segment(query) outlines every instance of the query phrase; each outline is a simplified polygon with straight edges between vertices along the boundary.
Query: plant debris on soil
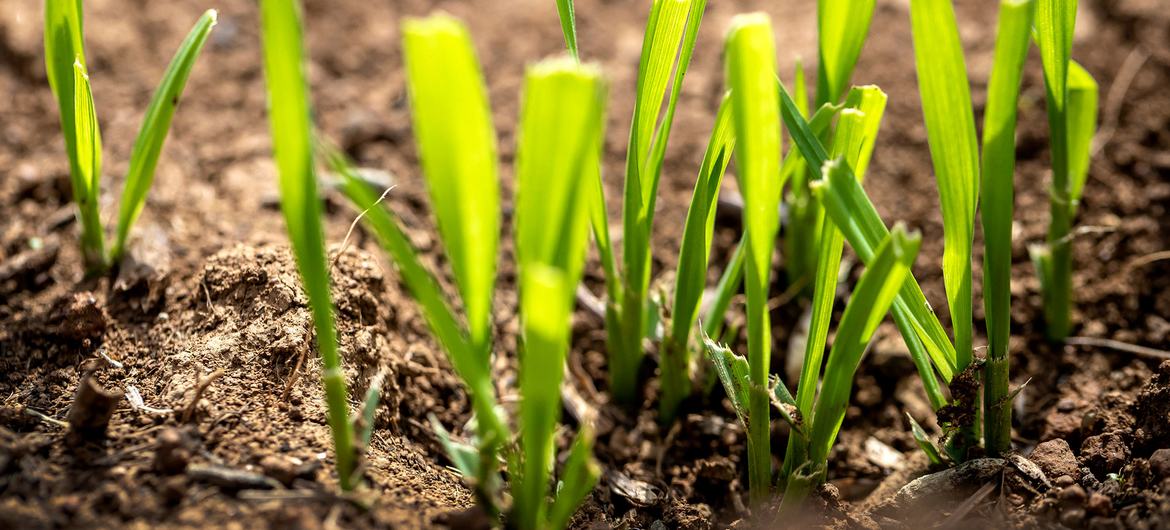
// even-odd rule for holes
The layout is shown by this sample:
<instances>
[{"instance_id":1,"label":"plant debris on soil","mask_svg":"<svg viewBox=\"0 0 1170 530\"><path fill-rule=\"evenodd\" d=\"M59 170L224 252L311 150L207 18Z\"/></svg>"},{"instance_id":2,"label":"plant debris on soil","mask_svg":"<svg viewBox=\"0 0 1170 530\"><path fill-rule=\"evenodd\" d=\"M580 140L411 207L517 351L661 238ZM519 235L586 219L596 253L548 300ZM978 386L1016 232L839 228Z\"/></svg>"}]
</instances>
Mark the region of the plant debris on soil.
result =
<instances>
[{"instance_id":1,"label":"plant debris on soil","mask_svg":"<svg viewBox=\"0 0 1170 530\"><path fill-rule=\"evenodd\" d=\"M388 374L372 441L365 451L367 488L351 499L337 493L311 318L284 235L264 114L257 6L248 0L160 2L86 1L90 69L110 162L103 202L120 186L137 122L169 52L203 8L219 8L219 24L190 80L127 260L116 278L84 278L64 147L43 67L40 0L6 0L0 18L0 528L119 527L469 528L485 522L469 490L446 460L427 416L462 437L471 412L467 395L374 241L359 228L343 246L354 213L331 191L325 197L339 338L352 397L361 395L374 373ZM895 328L883 324L861 369L824 486L803 523L855 527L985 527L1170 528L1170 161L1170 18L1163 0L1083 0L1073 54L1102 83L1102 120L1074 242L1075 340L1058 347L1044 342L1040 293L1026 250L1047 229L1047 127L1040 61L1029 62L1021 97L1011 346L1013 385L1025 385L1015 401L1015 454L1005 459L979 459L942 471L929 469L912 438L906 412L936 435L939 427ZM410 130L399 38L401 18L443 8L467 20L485 68L508 191L523 65L560 51L563 42L552 1L308 0L305 6L314 104L321 128L363 167L379 171L398 185L387 199L435 270L443 270ZM582 304L575 317L565 421L598 409L596 455L603 469L601 482L572 523L575 528L713 528L797 524L747 517L745 436L718 388L707 399L691 398L675 426L658 425L653 358L646 362L643 406L635 412L607 404L603 321ZM886 222L901 220L923 231L925 242L914 271L931 302L943 306L941 219L916 90L907 0L880 0L854 82L880 85L891 97L866 187ZM655 274L673 267L687 202L722 88L719 38L733 13L765 8L776 20L780 70L787 80L797 57L815 57L815 1L711 2L682 96L662 182L654 254ZM639 2L577 1L583 55L601 62L611 82L610 120L628 121L644 13ZM994 10L981 0L961 0L956 7L979 112L993 51ZM514 395L516 320L510 245L505 243L496 307L498 389L506 405ZM739 235L739 215L730 207L718 215L711 274L720 273ZM783 352L805 308L793 300L773 310L777 351ZM618 196L625 153L616 125L606 142L607 193ZM588 288L600 293L602 271L594 259L585 274ZM788 292L781 255L774 297ZM773 447L781 447L788 427L775 421ZM785 373L779 352L772 372Z\"/></svg>"}]
</instances>

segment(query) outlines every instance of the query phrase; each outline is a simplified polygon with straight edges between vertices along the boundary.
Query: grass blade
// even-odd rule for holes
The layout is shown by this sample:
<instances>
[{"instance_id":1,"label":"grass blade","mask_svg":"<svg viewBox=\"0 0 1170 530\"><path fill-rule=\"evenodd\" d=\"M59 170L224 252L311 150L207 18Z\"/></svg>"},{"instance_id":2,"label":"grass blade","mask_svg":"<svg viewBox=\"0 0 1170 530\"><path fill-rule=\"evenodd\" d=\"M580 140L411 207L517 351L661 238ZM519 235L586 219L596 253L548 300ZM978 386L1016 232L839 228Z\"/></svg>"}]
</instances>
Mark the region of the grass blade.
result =
<instances>
[{"instance_id":1,"label":"grass blade","mask_svg":"<svg viewBox=\"0 0 1170 530\"><path fill-rule=\"evenodd\" d=\"M567 49L574 59L579 59L575 13L573 0L556 0L558 15L561 23L563 34Z\"/></svg>"},{"instance_id":2,"label":"grass blade","mask_svg":"<svg viewBox=\"0 0 1170 530\"><path fill-rule=\"evenodd\" d=\"M333 435L340 486L346 492L355 486L353 433L350 425L344 377L334 327L329 278L314 167L308 89L304 73L303 43L300 4L293 0L261 0L261 16L265 74L267 82L272 139L279 175L282 208L293 251L314 318L318 347L324 366L323 379L327 398L329 422Z\"/></svg>"},{"instance_id":3,"label":"grass blade","mask_svg":"<svg viewBox=\"0 0 1170 530\"><path fill-rule=\"evenodd\" d=\"M1072 224L1072 188L1070 176L1070 159L1068 109L1069 90L1068 83L1071 58L1071 49L1076 18L1077 0L1039 0L1036 9L1035 34L1043 65L1050 136L1050 148L1052 164L1052 187L1050 191L1050 206L1051 218L1046 249L1040 250L1035 259L1042 264L1038 267L1043 293L1047 337L1053 341L1061 341L1069 334L1071 302L1071 251L1068 239Z\"/></svg>"},{"instance_id":4,"label":"grass blade","mask_svg":"<svg viewBox=\"0 0 1170 530\"><path fill-rule=\"evenodd\" d=\"M924 382L928 396L936 409L946 402L931 369L931 365L948 382L955 372L955 357L954 348L922 292L921 288L911 274L907 279L898 298L894 302L893 311L895 320ZM819 181L813 183L813 190L829 215L863 262L867 263L873 257L875 248L888 234L888 230L849 168L846 164L837 172L823 176ZM828 155L808 122L803 119L783 86L779 86L782 116L796 146L807 160L823 167Z\"/></svg>"},{"instance_id":5,"label":"grass blade","mask_svg":"<svg viewBox=\"0 0 1170 530\"><path fill-rule=\"evenodd\" d=\"M553 437L560 414L560 386L568 347L570 310L564 296L568 286L565 273L542 263L530 263L521 270L521 301L523 348L520 363L520 444L522 452L522 471L514 473L512 493L514 502L511 519L518 528L529 529L541 528L546 511L544 500L546 496L553 448Z\"/></svg>"},{"instance_id":6,"label":"grass blade","mask_svg":"<svg viewBox=\"0 0 1170 530\"><path fill-rule=\"evenodd\" d=\"M714 297L702 323L702 333L714 337L718 340L722 337L726 313L732 299L739 290L741 284L745 255L746 241L742 239L737 244L728 263L720 277L715 289Z\"/></svg>"},{"instance_id":7,"label":"grass blade","mask_svg":"<svg viewBox=\"0 0 1170 530\"><path fill-rule=\"evenodd\" d=\"M984 372L984 448L993 456L1010 450L1011 418L1010 403L1001 403L1008 390L1010 358L1008 348L1010 325L1012 243L1011 228L1013 215L1017 111L1023 66L1026 61L1034 8L1032 0L1004 0L1000 5L994 64L990 77L987 102L984 114L982 163L982 221L985 245L984 260L984 303L989 347Z\"/></svg>"},{"instance_id":8,"label":"grass blade","mask_svg":"<svg viewBox=\"0 0 1170 530\"><path fill-rule=\"evenodd\" d=\"M580 65L572 61L547 60L531 68L527 77L516 166L517 182L516 217L517 260L523 268L526 264L542 263L564 272L571 291L563 295L570 308L583 265L588 235L588 203L585 199L592 175L599 172L604 113L605 86L599 69L592 65Z\"/></svg>"},{"instance_id":9,"label":"grass blade","mask_svg":"<svg viewBox=\"0 0 1170 530\"><path fill-rule=\"evenodd\" d=\"M827 216L822 223L813 293L811 317L800 380L797 389L796 407L805 418L811 417L813 405L829 331L838 282L840 265L845 239ZM854 174L860 182L864 176L884 111L887 95L878 88L871 86L853 90L838 122L833 143L833 156L846 157L844 161L854 168ZM802 444L790 437L782 474L789 475L805 460Z\"/></svg>"},{"instance_id":10,"label":"grass blade","mask_svg":"<svg viewBox=\"0 0 1170 530\"><path fill-rule=\"evenodd\" d=\"M600 476L600 468L592 456L593 436L592 430L586 426L582 426L565 462L558 491L550 509L547 528L562 529L567 527L572 516L595 486Z\"/></svg>"},{"instance_id":11,"label":"grass blade","mask_svg":"<svg viewBox=\"0 0 1170 530\"><path fill-rule=\"evenodd\" d=\"M840 428L852 389L853 378L875 330L889 310L891 304L903 285L919 249L921 239L918 234L907 234L903 227L896 225L888 237L880 244L873 259L868 264L847 305L830 352L821 393L817 400L811 419L809 455L815 470L824 471L829 451ZM845 165L839 159L824 169L828 174L838 170Z\"/></svg>"},{"instance_id":12,"label":"grass blade","mask_svg":"<svg viewBox=\"0 0 1170 530\"><path fill-rule=\"evenodd\" d=\"M116 264L121 260L130 229L144 206L147 194L151 186L160 153L169 131L172 119L190 73L200 52L217 20L217 11L208 9L199 19L183 41L167 69L150 103L132 151L124 189L121 197L116 238L111 255L111 261Z\"/></svg>"},{"instance_id":13,"label":"grass blade","mask_svg":"<svg viewBox=\"0 0 1170 530\"><path fill-rule=\"evenodd\" d=\"M819 0L817 4L819 56L817 98L818 104L838 101L844 93L857 62L868 32L875 6L875 0Z\"/></svg>"},{"instance_id":14,"label":"grass blade","mask_svg":"<svg viewBox=\"0 0 1170 530\"><path fill-rule=\"evenodd\" d=\"M102 165L102 141L89 78L84 65L78 60L73 63L74 71L74 91L73 112L75 129L74 134L74 146L77 163L77 172L73 174L74 200L78 204L82 229L82 248L87 270L93 272L104 271L107 265L104 238L98 206Z\"/></svg>"},{"instance_id":15,"label":"grass blade","mask_svg":"<svg viewBox=\"0 0 1170 530\"><path fill-rule=\"evenodd\" d=\"M588 199L586 187L599 172L601 144L603 137L605 87L599 69L570 59L542 61L527 72L517 154L516 251L519 266L523 348L520 360L520 422L522 470L515 468L513 522L522 529L545 528L549 508L545 502L556 426L561 412L560 389L569 342L570 319L588 240ZM583 497L588 489L573 496Z\"/></svg>"},{"instance_id":16,"label":"grass blade","mask_svg":"<svg viewBox=\"0 0 1170 530\"><path fill-rule=\"evenodd\" d=\"M380 204L382 197L359 176L344 155L332 147L320 145L329 168L340 177L340 189L362 214L362 222L373 231L375 237L393 261L400 276L418 305L431 332L438 340L455 370L468 389L475 413L480 449L474 460L466 458L465 451L449 443L444 443L449 457L467 477L476 479L477 494L483 500L492 500L498 483L495 462L497 448L508 438L507 430L497 412L494 390L490 372L467 337L457 315L447 302L436 277L422 263L408 238L391 212Z\"/></svg>"},{"instance_id":17,"label":"grass blade","mask_svg":"<svg viewBox=\"0 0 1170 530\"><path fill-rule=\"evenodd\" d=\"M690 390L690 335L696 321L706 280L715 216L715 205L727 165L730 161L735 143L734 129L731 125L730 94L725 94L717 113L714 125L695 186L684 227L684 233L680 248L671 319L671 331L662 353L660 416L664 423L671 421L678 405Z\"/></svg>"},{"instance_id":18,"label":"grass blade","mask_svg":"<svg viewBox=\"0 0 1170 530\"><path fill-rule=\"evenodd\" d=\"M927 457L928 461L931 466L941 465L944 461L944 459L941 452L930 437L916 420L907 411L906 415L911 427L912 436L919 447Z\"/></svg>"},{"instance_id":19,"label":"grass blade","mask_svg":"<svg viewBox=\"0 0 1170 530\"><path fill-rule=\"evenodd\" d=\"M612 330L610 364L612 393L619 402L632 403L636 395L637 372L644 354L642 346L646 300L650 274L650 242L659 178L681 88L694 48L707 0L654 0L647 24L639 66L634 110L627 153L625 187L623 197L622 296L617 328Z\"/></svg>"},{"instance_id":20,"label":"grass blade","mask_svg":"<svg viewBox=\"0 0 1170 530\"><path fill-rule=\"evenodd\" d=\"M403 42L415 136L440 234L463 300L470 339L485 364L489 363L491 334L491 303L497 263L500 215L496 138L483 79L468 32L461 22L447 15L439 14L423 19L410 19L403 23Z\"/></svg>"},{"instance_id":21,"label":"grass blade","mask_svg":"<svg viewBox=\"0 0 1170 530\"><path fill-rule=\"evenodd\" d=\"M750 388L751 387L749 362L744 357L734 354L729 348L716 342L704 334L703 341L705 351L714 368L716 375L723 386L734 411L743 427L748 431L751 419L749 414Z\"/></svg>"},{"instance_id":22,"label":"grass blade","mask_svg":"<svg viewBox=\"0 0 1170 530\"><path fill-rule=\"evenodd\" d=\"M745 288L747 299L749 360L752 386L767 388L770 362L771 342L768 303L772 254L779 223L778 206L783 183L780 178L780 115L776 95L776 59L771 21L767 15L757 13L733 17L725 47L726 75L732 94L732 110L737 141L737 162L739 186L744 199L744 237L747 241ZM752 502L759 503L767 499L771 485L770 404L765 393L752 392L750 407L749 460L749 482Z\"/></svg>"},{"instance_id":23,"label":"grass blade","mask_svg":"<svg viewBox=\"0 0 1170 530\"><path fill-rule=\"evenodd\" d=\"M71 167L71 174L79 174L78 162L75 148L76 136L74 105L74 90L75 86L74 62L86 65L83 32L83 12L81 0L45 0L44 7L45 26L44 31L45 64L47 77L52 91L57 100L62 130ZM77 183L75 179L75 195Z\"/></svg>"},{"instance_id":24,"label":"grass blade","mask_svg":"<svg viewBox=\"0 0 1170 530\"><path fill-rule=\"evenodd\" d=\"M1097 131L1097 122L1099 91L1097 81L1080 65L1074 61L1070 65L1068 84L1067 123L1069 158L1070 202L1071 216L1075 216L1076 211L1088 174L1092 140Z\"/></svg>"},{"instance_id":25,"label":"grass blade","mask_svg":"<svg viewBox=\"0 0 1170 530\"><path fill-rule=\"evenodd\" d=\"M943 273L954 335L957 369L962 370L970 363L972 356L972 252L975 216L979 191L979 154L969 87L961 42L951 0L911 0L911 17L918 80L931 154L937 180L943 216L944 240Z\"/></svg>"},{"instance_id":26,"label":"grass blade","mask_svg":"<svg viewBox=\"0 0 1170 530\"><path fill-rule=\"evenodd\" d=\"M106 267L104 240L97 203L98 186L93 185L93 179L100 177L100 158L98 171L94 173L92 153L84 162L79 158L78 129L90 130L88 126L78 126L76 115L79 97L92 100L92 95L75 95L79 82L75 65L80 63L82 75L86 74L83 32L83 13L81 0L46 0L44 4L45 21L44 30L45 65L50 87L57 101L62 134L70 164L70 174L73 197L78 206L78 215L81 225L81 243L83 258L87 272L91 274L102 272ZM88 88L88 77L83 81Z\"/></svg>"}]
</instances>

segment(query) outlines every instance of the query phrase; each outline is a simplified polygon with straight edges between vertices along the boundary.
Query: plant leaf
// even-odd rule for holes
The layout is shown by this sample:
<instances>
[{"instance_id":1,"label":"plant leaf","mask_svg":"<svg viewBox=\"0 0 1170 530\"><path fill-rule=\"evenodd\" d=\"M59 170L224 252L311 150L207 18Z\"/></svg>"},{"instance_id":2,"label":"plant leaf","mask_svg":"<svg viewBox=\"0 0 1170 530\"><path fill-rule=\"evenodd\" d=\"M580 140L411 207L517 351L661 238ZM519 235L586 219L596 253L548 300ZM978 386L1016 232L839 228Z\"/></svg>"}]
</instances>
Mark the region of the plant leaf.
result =
<instances>
[{"instance_id":1,"label":"plant leaf","mask_svg":"<svg viewBox=\"0 0 1170 530\"><path fill-rule=\"evenodd\" d=\"M1058 199L1067 199L1070 194L1068 129L1067 112L1069 67L1078 0L1038 0L1035 17L1035 34L1041 57L1045 81L1050 129L1050 149L1052 154L1053 188L1059 194Z\"/></svg>"},{"instance_id":2,"label":"plant leaf","mask_svg":"<svg viewBox=\"0 0 1170 530\"><path fill-rule=\"evenodd\" d=\"M513 473L513 504L512 517L519 528L538 529L546 512L545 503L553 445L553 436L561 411L560 388L569 338L570 308L563 297L567 289L565 272L538 262L524 265L521 271L521 284L520 288L523 346L521 354L519 383L521 398L519 418L523 469Z\"/></svg>"},{"instance_id":3,"label":"plant leaf","mask_svg":"<svg viewBox=\"0 0 1170 530\"><path fill-rule=\"evenodd\" d=\"M81 0L45 0L44 7L45 15L44 40L46 73L52 91L57 100L62 132L71 166L71 180L75 198L88 196L88 181L82 177L76 147L77 127L75 123L75 63L80 63L84 69L86 65L83 32L83 12Z\"/></svg>"},{"instance_id":4,"label":"plant leaf","mask_svg":"<svg viewBox=\"0 0 1170 530\"><path fill-rule=\"evenodd\" d=\"M79 60L74 62L74 91L73 112L75 129L73 133L76 169L72 176L74 188L74 200L78 204L82 231L82 252L88 270L93 271L104 269L106 264L104 237L98 206L102 165L102 141L89 78L84 65Z\"/></svg>"},{"instance_id":5,"label":"plant leaf","mask_svg":"<svg viewBox=\"0 0 1170 530\"><path fill-rule=\"evenodd\" d=\"M433 413L428 415L432 428L449 459L458 471L466 478L475 478L481 466L480 455L478 451L474 446L456 441Z\"/></svg>"},{"instance_id":6,"label":"plant leaf","mask_svg":"<svg viewBox=\"0 0 1170 530\"><path fill-rule=\"evenodd\" d=\"M541 62L527 71L517 154L516 251L519 270L523 348L520 360L520 427L523 469L514 471L513 518L519 528L542 528L548 509L545 503L556 426L561 410L560 389L569 342L571 315L588 240L588 197L586 193L591 177L598 174L603 133L605 86L597 66L580 64L569 58ZM583 498L589 489L573 494Z\"/></svg>"},{"instance_id":7,"label":"plant leaf","mask_svg":"<svg viewBox=\"0 0 1170 530\"><path fill-rule=\"evenodd\" d=\"M736 355L727 347L717 343L704 334L703 342L707 357L712 363L716 373L723 386L734 411L744 428L748 429L750 419L748 413L750 378L748 361L744 357Z\"/></svg>"},{"instance_id":8,"label":"plant leaf","mask_svg":"<svg viewBox=\"0 0 1170 530\"><path fill-rule=\"evenodd\" d=\"M824 467L831 447L839 431L853 386L853 379L874 332L889 310L891 304L903 285L919 249L921 238L916 234L907 234L903 226L897 225L887 238L881 243L854 290L840 323L827 363L821 392L817 399L811 419L806 419L810 424L810 441L809 456L815 470ZM839 159L829 163L823 170L827 173L840 172L846 164Z\"/></svg>"},{"instance_id":9,"label":"plant leaf","mask_svg":"<svg viewBox=\"0 0 1170 530\"><path fill-rule=\"evenodd\" d=\"M832 223L831 218L826 217L822 224L813 297L812 316L798 391L798 408L806 418L812 413L812 407L831 321L833 304L837 289L840 265L845 239ZM864 178L864 172L876 141L876 134L882 118L887 97L878 87L867 87L851 91L850 99L838 122L833 143L834 156L846 156L845 162L855 169L854 174L859 181Z\"/></svg>"},{"instance_id":10,"label":"plant leaf","mask_svg":"<svg viewBox=\"0 0 1170 530\"><path fill-rule=\"evenodd\" d=\"M984 302L988 341L987 363L1007 361L1010 330L1010 290L1012 255L1011 229L1013 214L1017 111L1023 67L1026 61L1034 7L1033 0L1007 0L1000 3L994 63L989 79L987 102L984 113L982 161L982 193L981 216L985 243L984 260ZM989 452L999 454L1010 449L1010 408L984 407L984 445ZM1008 380L992 380L1007 375L1006 369L993 371L989 363L984 369L985 402L993 402L999 399L993 395L1006 391Z\"/></svg>"},{"instance_id":11,"label":"plant leaf","mask_svg":"<svg viewBox=\"0 0 1170 530\"><path fill-rule=\"evenodd\" d=\"M483 79L469 34L461 22L447 15L437 14L424 19L408 19L403 25L403 41L414 127L420 156L440 234L462 297L470 340L486 365L490 361L491 302L496 272L500 216L496 138Z\"/></svg>"},{"instance_id":12,"label":"plant leaf","mask_svg":"<svg viewBox=\"0 0 1170 530\"><path fill-rule=\"evenodd\" d=\"M955 372L954 349L916 281L911 274L898 298L894 302L894 317L926 386L928 396L936 408L942 406L945 401L936 381L930 373L930 361L947 382ZM872 258L875 246L888 235L888 231L873 205L846 165L838 178L823 179L814 183L814 192L846 239L864 262ZM827 160L827 153L806 121L801 116L784 87L779 85L782 115L795 144L809 162L823 165Z\"/></svg>"},{"instance_id":13,"label":"plant leaf","mask_svg":"<svg viewBox=\"0 0 1170 530\"><path fill-rule=\"evenodd\" d=\"M910 423L912 435L920 449L926 454L926 455L931 466L944 464L945 460L938 448L918 422L909 413L905 413Z\"/></svg>"},{"instance_id":14,"label":"plant leaf","mask_svg":"<svg viewBox=\"0 0 1170 530\"><path fill-rule=\"evenodd\" d=\"M911 0L911 17L919 87L931 154L937 180L943 216L944 240L943 273L954 335L957 368L961 370L970 363L972 354L972 251L976 207L979 193L979 154L969 87L961 42L951 0Z\"/></svg>"},{"instance_id":15,"label":"plant leaf","mask_svg":"<svg viewBox=\"0 0 1170 530\"><path fill-rule=\"evenodd\" d=\"M152 98L133 148L120 204L116 239L111 256L113 262L117 263L123 255L129 231L144 206L147 194L152 184L157 163L186 82L200 52L217 20L217 12L213 9L205 12L190 31L174 56Z\"/></svg>"},{"instance_id":16,"label":"plant leaf","mask_svg":"<svg viewBox=\"0 0 1170 530\"><path fill-rule=\"evenodd\" d=\"M390 256L400 276L418 305L431 332L438 340L455 370L470 392L478 426L477 433L485 454L475 461L486 465L467 476L479 479L475 486L490 494L497 484L495 468L495 448L510 436L496 409L494 389L489 368L482 363L477 352L470 343L455 312L447 302L436 277L423 265L408 238L391 212L381 203L384 196L371 188L358 174L342 153L328 145L318 143L329 168L340 177L339 188L361 213L362 222L372 230L380 245Z\"/></svg>"},{"instance_id":17,"label":"plant leaf","mask_svg":"<svg viewBox=\"0 0 1170 530\"><path fill-rule=\"evenodd\" d=\"M725 45L726 80L732 94L732 108L737 146L736 154L739 188L744 200L744 237L747 241L745 284L747 303L748 356L752 387L761 390L750 392L749 457L749 487L752 503L765 502L771 488L770 399L766 391L771 357L771 333L768 303L772 254L779 225L779 206L785 173L780 171L780 119L775 87L777 81L774 37L770 19L763 13L734 16Z\"/></svg>"},{"instance_id":18,"label":"plant leaf","mask_svg":"<svg viewBox=\"0 0 1170 530\"><path fill-rule=\"evenodd\" d=\"M725 171L733 152L735 143L734 129L731 125L730 94L725 94L716 116L715 122L698 176L684 226L684 233L679 252L678 272L676 276L672 314L672 335L677 344L685 345L697 316L704 287L714 225L716 201Z\"/></svg>"},{"instance_id":19,"label":"plant leaf","mask_svg":"<svg viewBox=\"0 0 1170 530\"><path fill-rule=\"evenodd\" d=\"M313 157L309 97L304 72L303 46L300 3L292 0L261 0L261 16L264 68L268 89L269 115L274 153L279 173L281 204L291 244L313 316L317 336L316 341L324 366L323 380L326 391L329 418L336 454L336 465L342 491L349 491L354 485L354 469L353 434L349 420L347 397L334 325L328 270Z\"/></svg>"},{"instance_id":20,"label":"plant leaf","mask_svg":"<svg viewBox=\"0 0 1170 530\"><path fill-rule=\"evenodd\" d=\"M1070 200L1074 215L1076 206L1080 199L1088 173L1092 141L1097 129L1098 99L1098 85L1091 75L1080 65L1074 61L1070 65L1068 81L1067 124L1069 158Z\"/></svg>"},{"instance_id":21,"label":"plant leaf","mask_svg":"<svg viewBox=\"0 0 1170 530\"><path fill-rule=\"evenodd\" d=\"M875 0L818 0L817 5L819 57L820 56L817 95L819 103L835 102L840 99L847 86L867 36L875 6Z\"/></svg>"},{"instance_id":22,"label":"plant leaf","mask_svg":"<svg viewBox=\"0 0 1170 530\"><path fill-rule=\"evenodd\" d=\"M674 410L690 386L690 351L689 338L696 321L705 286L715 217L715 206L725 171L733 152L735 140L734 131L731 125L730 96L728 92L721 102L695 186L685 223L675 278L670 337L662 349L661 376L663 390L660 399L663 419L673 417Z\"/></svg>"},{"instance_id":23,"label":"plant leaf","mask_svg":"<svg viewBox=\"0 0 1170 530\"><path fill-rule=\"evenodd\" d=\"M556 0L558 14L561 24L563 34L567 49L574 59L579 59L575 13L573 0Z\"/></svg>"}]
</instances>

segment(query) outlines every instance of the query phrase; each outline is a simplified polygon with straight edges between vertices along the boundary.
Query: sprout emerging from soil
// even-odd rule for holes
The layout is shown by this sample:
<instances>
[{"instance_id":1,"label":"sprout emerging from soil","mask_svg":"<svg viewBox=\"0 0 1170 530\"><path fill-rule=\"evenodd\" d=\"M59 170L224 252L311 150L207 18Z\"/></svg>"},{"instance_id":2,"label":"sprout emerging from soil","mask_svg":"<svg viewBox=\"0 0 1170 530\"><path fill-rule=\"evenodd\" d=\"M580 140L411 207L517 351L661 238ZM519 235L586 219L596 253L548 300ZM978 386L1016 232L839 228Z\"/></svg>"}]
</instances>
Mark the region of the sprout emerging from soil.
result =
<instances>
[{"instance_id":1,"label":"sprout emerging from soil","mask_svg":"<svg viewBox=\"0 0 1170 530\"><path fill-rule=\"evenodd\" d=\"M495 139L483 78L468 31L460 21L442 14L404 22L404 43L414 121L422 162L443 243L465 308L462 319L442 294L437 276L425 268L391 211L379 204L381 198L359 176L343 154L324 146L331 169L341 177L341 190L364 212L362 217L390 256L471 395L476 415L471 443L457 441L435 420L436 430L452 461L473 484L480 504L493 517L521 529L564 528L599 478L599 470L592 459L592 427L583 423L558 475L560 485L549 501L555 435L561 411L561 381L569 345L570 318L583 268L589 233L589 192L599 171L604 119L605 84L597 66L579 64L572 58L547 60L530 67L526 75L516 163L517 188L515 233L521 321L518 436L516 444L497 404L492 371L491 298L493 294L500 211ZM511 507L504 500L499 465L501 448L509 469Z\"/></svg>"},{"instance_id":2,"label":"sprout emerging from soil","mask_svg":"<svg viewBox=\"0 0 1170 530\"><path fill-rule=\"evenodd\" d=\"M350 422L346 385L337 343L330 289L330 280L321 219L321 204L317 193L308 89L304 73L304 53L300 4L294 0L264 0L261 4L261 16L265 74L269 100L269 116L273 145L279 176L281 204L290 241L314 320L318 348L324 368L323 381L327 399L328 418L334 441L336 468L341 489L349 492L358 484L354 429Z\"/></svg>"},{"instance_id":3,"label":"sprout emerging from soil","mask_svg":"<svg viewBox=\"0 0 1170 530\"><path fill-rule=\"evenodd\" d=\"M74 201L77 205L82 234L81 247L87 274L100 274L119 264L124 254L130 231L145 204L160 154L189 75L217 19L216 10L208 10L200 17L176 52L152 98L133 148L121 200L113 247L107 252L99 208L102 150L100 130L87 71L84 44L82 2L78 0L46 0L44 37L46 70L50 86L57 100L63 136L70 161L70 171Z\"/></svg>"},{"instance_id":4,"label":"sprout emerging from soil","mask_svg":"<svg viewBox=\"0 0 1170 530\"><path fill-rule=\"evenodd\" d=\"M1050 223L1047 240L1044 244L1033 245L1030 250L1041 283L1047 336L1054 341L1063 341L1071 331L1070 314L1072 305L1071 272L1072 226L1088 172L1091 143L1097 127L1098 87L1092 76L1070 57L1078 0L1039 0L1036 9L1035 40L1039 48L1043 66L1050 137L1052 180L1050 191Z\"/></svg>"}]
</instances>

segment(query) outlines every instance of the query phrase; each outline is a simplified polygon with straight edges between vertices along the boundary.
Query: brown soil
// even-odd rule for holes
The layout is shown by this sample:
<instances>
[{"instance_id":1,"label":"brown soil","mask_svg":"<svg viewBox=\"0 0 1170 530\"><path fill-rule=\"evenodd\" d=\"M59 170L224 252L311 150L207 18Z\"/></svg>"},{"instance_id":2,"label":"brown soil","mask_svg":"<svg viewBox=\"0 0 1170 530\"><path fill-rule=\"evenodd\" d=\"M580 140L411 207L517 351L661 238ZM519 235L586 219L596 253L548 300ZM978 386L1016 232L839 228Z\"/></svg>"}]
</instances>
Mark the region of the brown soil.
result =
<instances>
[{"instance_id":1,"label":"brown soil","mask_svg":"<svg viewBox=\"0 0 1170 530\"><path fill-rule=\"evenodd\" d=\"M39 1L9 0L0 12L0 338L0 527L393 527L464 526L473 498L444 458L426 419L432 413L459 436L470 414L466 395L384 257L361 229L340 247L354 214L338 196L326 196L341 347L353 396L381 369L390 374L368 456L369 510L334 496L330 445L309 316L286 245L269 152L255 3L86 1L89 59L106 145L103 208L110 218L137 125L171 52L204 7L218 7L221 19L187 89L133 245L133 259L116 279L83 279L63 148L42 65ZM1042 339L1038 288L1025 248L1046 229L1047 130L1038 57L1027 71L1021 114L1012 350L1014 383L1027 384L1017 401L1017 448L1034 459L956 470L956 500L892 495L925 470L904 418L907 411L930 428L937 427L895 330L884 326L860 374L813 523L903 527L946 520L958 526L1164 527L1170 524L1170 362L1101 346L1050 347ZM1170 348L1170 262L1162 252L1170 238L1170 100L1163 89L1170 80L1170 20L1158 0L1088 0L1082 3L1074 54L1102 83L1103 127L1078 221L1086 230L1075 241L1076 336ZM443 8L468 21L485 67L508 182L523 65L562 48L555 9L546 1L306 1L318 122L360 165L389 171L399 184L389 201L434 266L442 266L413 145L399 50L398 24L403 17ZM602 323L585 309L578 314L570 372L583 397L603 411L596 451L605 477L575 521L577 527L725 528L744 518L744 436L719 393L687 402L681 422L667 429L655 424L655 384L650 377L643 408L633 414L607 405ZM867 188L886 221L903 220L923 231L925 244L915 270L935 307L946 307L941 278L942 228L915 85L906 0L881 0L855 82L879 84L892 96ZM722 84L719 40L733 13L764 8L774 16L784 78L797 57L815 58L814 2L711 2L684 91L663 177L655 254L656 274L672 268L688 199ZM583 54L602 63L612 82L606 168L610 197L618 197L644 11L642 3L578 0ZM993 50L994 10L987 1L957 2L977 106L981 104ZM496 304L501 394L510 395L516 329L510 258L505 252ZM783 373L785 345L804 308L794 301L775 310L776 372ZM726 261L740 224L732 212L719 216L712 279ZM105 435L69 436L52 419L97 425L113 405ZM776 295L787 291L780 257ZM599 288L599 269L592 265L586 282ZM777 424L774 447L783 447L784 428Z\"/></svg>"}]
</instances>

